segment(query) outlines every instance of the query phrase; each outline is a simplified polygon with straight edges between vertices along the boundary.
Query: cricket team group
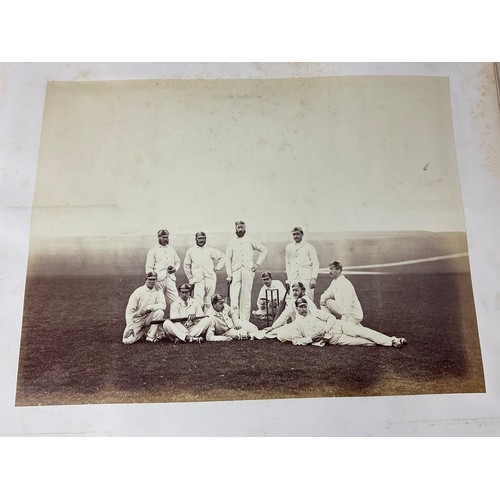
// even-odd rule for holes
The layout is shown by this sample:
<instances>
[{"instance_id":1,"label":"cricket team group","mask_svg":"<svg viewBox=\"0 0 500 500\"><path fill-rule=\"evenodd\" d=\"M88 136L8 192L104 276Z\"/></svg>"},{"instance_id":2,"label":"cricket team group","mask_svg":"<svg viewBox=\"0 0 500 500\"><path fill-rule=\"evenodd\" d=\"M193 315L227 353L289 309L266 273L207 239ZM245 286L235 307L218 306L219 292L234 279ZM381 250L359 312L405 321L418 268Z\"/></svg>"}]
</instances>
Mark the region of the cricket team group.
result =
<instances>
[{"instance_id":1,"label":"cricket team group","mask_svg":"<svg viewBox=\"0 0 500 500\"><path fill-rule=\"evenodd\" d=\"M176 251L169 243L169 233L165 228L158 231L158 244L149 250L146 260L146 283L131 294L126 309L126 325L122 339L124 344L132 344L144 338L151 343L166 339L175 343L188 342L274 339L299 345L344 345L402 347L408 343L405 338L386 335L360 325L363 318L362 307L352 284L342 273L342 264L335 260L329 264L332 283L321 295L319 309L314 302L319 263L315 247L304 240L304 233L301 227L293 227L292 232L293 241L285 247L286 287L280 280L273 280L270 272L261 272L262 287L259 293L255 310L251 310L251 297L255 272L263 265L267 254L266 247L246 234L246 224L239 220L235 224L236 237L229 242L225 252L206 246L207 237L203 231L195 234L196 245L187 250L182 264L188 282L177 285L176 272L180 269L181 261ZM229 301L216 292L217 273L226 266ZM252 313L257 323L266 319L268 326L260 329L249 321ZM169 317L164 316L169 305Z\"/></svg>"}]
</instances>

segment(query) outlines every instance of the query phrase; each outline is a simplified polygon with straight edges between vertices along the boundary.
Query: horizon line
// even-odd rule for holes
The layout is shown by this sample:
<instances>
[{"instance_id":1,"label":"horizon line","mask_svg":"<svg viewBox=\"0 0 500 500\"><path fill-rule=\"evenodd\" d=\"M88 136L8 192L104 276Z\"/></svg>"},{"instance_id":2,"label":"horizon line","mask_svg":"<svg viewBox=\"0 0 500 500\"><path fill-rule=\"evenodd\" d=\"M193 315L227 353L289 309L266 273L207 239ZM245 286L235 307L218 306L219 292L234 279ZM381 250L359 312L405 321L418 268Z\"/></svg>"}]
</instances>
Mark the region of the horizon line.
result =
<instances>
[{"instance_id":1,"label":"horizon line","mask_svg":"<svg viewBox=\"0 0 500 500\"><path fill-rule=\"evenodd\" d=\"M423 229L397 229L379 230L375 229L367 230L350 230L328 231L304 231L304 235L311 234L330 234L373 233L433 233L437 234L442 233L458 233L467 234L466 228L462 230L456 229L437 230ZM38 239L77 238L111 238L140 237L151 237L156 238L156 234L148 233L143 233L139 234L119 234L97 235L59 235L55 236L35 235L30 235L30 238ZM250 232L254 234L256 233L265 234L289 233L289 230L269 231L260 231L259 230ZM188 232L182 232L172 233L171 231L170 235L185 236L192 236L196 233ZM235 231L225 230L223 231L218 231L210 232L210 234L220 234L233 233Z\"/></svg>"}]
</instances>

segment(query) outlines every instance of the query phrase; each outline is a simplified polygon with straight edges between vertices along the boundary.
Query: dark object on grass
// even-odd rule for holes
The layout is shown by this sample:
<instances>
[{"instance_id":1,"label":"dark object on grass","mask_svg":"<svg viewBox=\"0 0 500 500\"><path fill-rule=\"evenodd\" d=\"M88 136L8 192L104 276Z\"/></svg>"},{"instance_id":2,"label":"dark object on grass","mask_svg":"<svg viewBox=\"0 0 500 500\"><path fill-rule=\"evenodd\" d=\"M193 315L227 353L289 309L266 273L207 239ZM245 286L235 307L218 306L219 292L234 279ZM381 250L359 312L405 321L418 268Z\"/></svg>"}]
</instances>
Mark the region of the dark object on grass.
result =
<instances>
[{"instance_id":1,"label":"dark object on grass","mask_svg":"<svg viewBox=\"0 0 500 500\"><path fill-rule=\"evenodd\" d=\"M151 324L162 324L165 322L163 321L169 320L173 322L174 323L185 321L189 320L188 319L188 317L182 317L178 318L165 318L161 320L155 320L151 321ZM197 316L194 318L195 320L205 318L209 316L205 315L203 316Z\"/></svg>"},{"instance_id":2,"label":"dark object on grass","mask_svg":"<svg viewBox=\"0 0 500 500\"><path fill-rule=\"evenodd\" d=\"M278 308L277 309L273 322L281 315L285 308L286 303L286 299L289 294L290 290L290 284L286 283L286 291L285 295Z\"/></svg>"}]
</instances>

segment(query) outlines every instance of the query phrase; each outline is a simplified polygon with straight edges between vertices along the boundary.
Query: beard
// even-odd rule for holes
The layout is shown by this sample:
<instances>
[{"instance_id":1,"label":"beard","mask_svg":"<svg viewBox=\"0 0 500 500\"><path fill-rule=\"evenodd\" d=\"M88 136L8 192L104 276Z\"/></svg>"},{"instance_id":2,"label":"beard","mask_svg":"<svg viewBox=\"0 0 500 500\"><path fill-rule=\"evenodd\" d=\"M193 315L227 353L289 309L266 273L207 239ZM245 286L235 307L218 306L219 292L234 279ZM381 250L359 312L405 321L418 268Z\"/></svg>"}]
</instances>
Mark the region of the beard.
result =
<instances>
[{"instance_id":1,"label":"beard","mask_svg":"<svg viewBox=\"0 0 500 500\"><path fill-rule=\"evenodd\" d=\"M237 236L240 237L244 236L246 234L246 230L237 230L236 233Z\"/></svg>"}]
</instances>

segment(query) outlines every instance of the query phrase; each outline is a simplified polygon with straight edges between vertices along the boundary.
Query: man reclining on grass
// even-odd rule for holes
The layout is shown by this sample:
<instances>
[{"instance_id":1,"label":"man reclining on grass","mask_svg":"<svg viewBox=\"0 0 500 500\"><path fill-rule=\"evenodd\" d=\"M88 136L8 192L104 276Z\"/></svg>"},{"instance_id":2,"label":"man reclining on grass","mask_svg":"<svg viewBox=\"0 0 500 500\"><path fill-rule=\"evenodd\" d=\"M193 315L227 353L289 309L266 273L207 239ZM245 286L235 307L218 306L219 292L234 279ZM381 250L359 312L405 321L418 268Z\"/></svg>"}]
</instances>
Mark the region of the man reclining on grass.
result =
<instances>
[{"instance_id":1,"label":"man reclining on grass","mask_svg":"<svg viewBox=\"0 0 500 500\"><path fill-rule=\"evenodd\" d=\"M308 302L310 312L314 311L317 309L312 299L306 296L306 290L305 286L302 282L298 282L292 285L292 297L288 302L285 308L278 318L273 323L270 327L264 328L262 331L265 337L271 339L278 338L278 340L283 340L279 337L284 337L285 341L293 333L294 327L292 326L297 316L297 310L295 304L296 299L303 297Z\"/></svg>"},{"instance_id":2,"label":"man reclining on grass","mask_svg":"<svg viewBox=\"0 0 500 500\"><path fill-rule=\"evenodd\" d=\"M303 296L295 300L297 311L297 318L290 326L294 327L287 330L288 336L279 335L278 339L283 342L290 341L295 345L305 345L310 344L320 346L327 344L336 345L348 345L371 346L377 345L400 348L407 344L406 339L388 336L374 330L342 320L338 320L332 315L320 310L310 310L308 302Z\"/></svg>"}]
</instances>

